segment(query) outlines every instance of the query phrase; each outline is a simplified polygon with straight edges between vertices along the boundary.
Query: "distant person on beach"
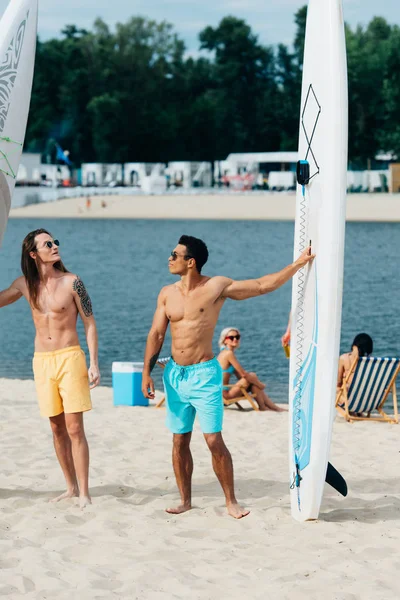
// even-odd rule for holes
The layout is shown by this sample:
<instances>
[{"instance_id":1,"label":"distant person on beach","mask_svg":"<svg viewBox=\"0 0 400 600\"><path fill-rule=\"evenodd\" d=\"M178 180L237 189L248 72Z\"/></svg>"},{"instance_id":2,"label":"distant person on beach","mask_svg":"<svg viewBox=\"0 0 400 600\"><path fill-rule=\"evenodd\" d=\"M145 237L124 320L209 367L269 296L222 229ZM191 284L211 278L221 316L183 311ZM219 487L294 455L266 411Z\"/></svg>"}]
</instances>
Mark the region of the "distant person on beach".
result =
<instances>
[{"instance_id":1,"label":"distant person on beach","mask_svg":"<svg viewBox=\"0 0 400 600\"><path fill-rule=\"evenodd\" d=\"M86 209L89 210L90 210L91 206L91 198L88 196L86 199Z\"/></svg>"},{"instance_id":2,"label":"distant person on beach","mask_svg":"<svg viewBox=\"0 0 400 600\"><path fill-rule=\"evenodd\" d=\"M240 347L241 334L237 328L226 328L222 330L219 339L219 344L220 352L218 356L218 360L223 371L223 397L230 400L239 397L243 397L243 388L253 393L260 410L265 411L271 410L277 412L283 412L287 409L280 408L270 399L265 390L265 384L261 382L255 372L247 372L238 361L235 352ZM233 385L229 385L231 375L235 374L238 380Z\"/></svg>"},{"instance_id":3,"label":"distant person on beach","mask_svg":"<svg viewBox=\"0 0 400 600\"><path fill-rule=\"evenodd\" d=\"M79 496L79 504L82 509L91 502L88 486L89 452L84 430L83 413L91 409L90 388L96 387L101 380L98 365L98 342L97 331L90 298L82 281L78 276L67 271L59 255L59 244L46 229L37 229L26 236L22 245L21 267L23 275L14 281L8 289L0 292L0 308L13 303L24 296L29 303L36 332L33 368L41 416L49 418L53 436L55 451L66 481L67 490L53 501ZM90 366L88 372L84 351L80 348L77 330L77 319L79 313L84 325L90 357Z\"/></svg>"},{"instance_id":4,"label":"distant person on beach","mask_svg":"<svg viewBox=\"0 0 400 600\"><path fill-rule=\"evenodd\" d=\"M103 209L107 207L107 204L105 200L103 199L101 202L101 206Z\"/></svg>"},{"instance_id":5,"label":"distant person on beach","mask_svg":"<svg viewBox=\"0 0 400 600\"><path fill-rule=\"evenodd\" d=\"M221 434L223 417L222 382L222 369L212 350L212 339L220 311L226 299L243 300L272 292L291 279L296 272L314 258L308 247L297 260L277 273L245 281L236 281L224 276L207 277L200 273L208 258L208 250L204 241L191 236L183 235L169 257L169 269L171 274L179 276L181 281L164 287L160 291L152 325L148 336L144 360L142 391L146 397L154 398L154 384L150 374L158 359L169 323L171 324L172 348L172 357L164 369L164 381L167 403L167 424L173 435L173 466L181 498L180 506L166 509L168 513L179 514L191 509L191 485L193 466L190 444L194 420L197 413L204 437L212 455L213 468L224 491L228 513L239 520L250 512L239 505L235 497L232 460Z\"/></svg>"},{"instance_id":6,"label":"distant person on beach","mask_svg":"<svg viewBox=\"0 0 400 600\"><path fill-rule=\"evenodd\" d=\"M341 387L345 378L348 374L355 360L361 357L366 357L371 355L373 351L373 340L367 333L361 333L356 335L352 343L350 352L341 355L339 359L339 363L337 384L337 388ZM350 376L346 384L349 386L352 380L352 376Z\"/></svg>"}]
</instances>

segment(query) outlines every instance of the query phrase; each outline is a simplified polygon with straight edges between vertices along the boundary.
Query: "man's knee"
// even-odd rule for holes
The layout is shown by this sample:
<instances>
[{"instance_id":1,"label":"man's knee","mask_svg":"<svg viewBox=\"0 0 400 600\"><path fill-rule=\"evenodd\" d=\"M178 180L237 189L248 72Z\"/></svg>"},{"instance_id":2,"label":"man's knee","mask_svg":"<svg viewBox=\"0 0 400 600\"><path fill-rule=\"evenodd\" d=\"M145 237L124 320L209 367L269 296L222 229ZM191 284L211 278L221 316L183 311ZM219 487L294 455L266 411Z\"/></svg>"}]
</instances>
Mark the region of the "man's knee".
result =
<instances>
[{"instance_id":1,"label":"man's knee","mask_svg":"<svg viewBox=\"0 0 400 600\"><path fill-rule=\"evenodd\" d=\"M187 450L189 448L191 439L191 432L187 432L189 433L179 434L174 434L173 437L173 446L174 450L179 452Z\"/></svg>"},{"instance_id":2,"label":"man's knee","mask_svg":"<svg viewBox=\"0 0 400 600\"><path fill-rule=\"evenodd\" d=\"M84 431L82 422L78 420L73 420L75 421L70 421L67 425L67 430L68 434L71 439L77 439L75 440L82 439L84 436Z\"/></svg>"},{"instance_id":3,"label":"man's knee","mask_svg":"<svg viewBox=\"0 0 400 600\"><path fill-rule=\"evenodd\" d=\"M220 455L224 454L228 451L220 432L216 433L204 434L205 439L209 449L213 455Z\"/></svg>"},{"instance_id":4,"label":"man's knee","mask_svg":"<svg viewBox=\"0 0 400 600\"><path fill-rule=\"evenodd\" d=\"M50 420L50 424L52 432L54 437L59 438L61 438L67 435L67 430L65 421L64 414L55 417L51 417Z\"/></svg>"}]
</instances>

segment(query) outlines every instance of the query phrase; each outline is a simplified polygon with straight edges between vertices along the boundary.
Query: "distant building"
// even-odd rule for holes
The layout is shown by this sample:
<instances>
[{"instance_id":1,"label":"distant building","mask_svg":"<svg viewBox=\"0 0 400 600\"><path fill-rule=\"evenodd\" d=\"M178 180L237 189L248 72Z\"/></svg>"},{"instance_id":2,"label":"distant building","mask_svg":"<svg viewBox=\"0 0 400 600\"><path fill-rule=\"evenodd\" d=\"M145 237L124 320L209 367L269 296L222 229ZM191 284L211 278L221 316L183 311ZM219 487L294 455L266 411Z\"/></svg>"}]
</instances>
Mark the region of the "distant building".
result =
<instances>
[{"instance_id":1,"label":"distant building","mask_svg":"<svg viewBox=\"0 0 400 600\"><path fill-rule=\"evenodd\" d=\"M81 170L81 178L83 186L107 186L114 187L123 184L123 169L121 164L103 163L83 163Z\"/></svg>"},{"instance_id":2,"label":"distant building","mask_svg":"<svg viewBox=\"0 0 400 600\"><path fill-rule=\"evenodd\" d=\"M134 163L124 163L124 186L142 187L143 182L147 177L153 178L163 176L165 177L165 163Z\"/></svg>"},{"instance_id":3,"label":"distant building","mask_svg":"<svg viewBox=\"0 0 400 600\"><path fill-rule=\"evenodd\" d=\"M235 167L237 171L236 174L239 174L245 170L247 172L256 172L268 173L271 171L295 171L298 158L298 151L293 152L290 151L286 152L268 152L246 153L231 153L224 162Z\"/></svg>"},{"instance_id":4,"label":"distant building","mask_svg":"<svg viewBox=\"0 0 400 600\"><path fill-rule=\"evenodd\" d=\"M40 183L41 175L40 171L41 167L41 153L22 153L21 159L16 179L17 184L22 185L27 184Z\"/></svg>"},{"instance_id":5,"label":"distant building","mask_svg":"<svg viewBox=\"0 0 400 600\"><path fill-rule=\"evenodd\" d=\"M212 183L212 172L211 163L205 161L201 162L187 161L175 161L168 163L168 167L166 171L170 186L181 187L185 189L188 189L192 187L211 187Z\"/></svg>"},{"instance_id":6,"label":"distant building","mask_svg":"<svg viewBox=\"0 0 400 600\"><path fill-rule=\"evenodd\" d=\"M295 188L294 175L298 158L298 152L258 152L256 153L233 153L229 154L226 160L215 163L214 174L215 180L221 184L228 186L234 189L262 189L268 186L272 190L286 190Z\"/></svg>"}]
</instances>

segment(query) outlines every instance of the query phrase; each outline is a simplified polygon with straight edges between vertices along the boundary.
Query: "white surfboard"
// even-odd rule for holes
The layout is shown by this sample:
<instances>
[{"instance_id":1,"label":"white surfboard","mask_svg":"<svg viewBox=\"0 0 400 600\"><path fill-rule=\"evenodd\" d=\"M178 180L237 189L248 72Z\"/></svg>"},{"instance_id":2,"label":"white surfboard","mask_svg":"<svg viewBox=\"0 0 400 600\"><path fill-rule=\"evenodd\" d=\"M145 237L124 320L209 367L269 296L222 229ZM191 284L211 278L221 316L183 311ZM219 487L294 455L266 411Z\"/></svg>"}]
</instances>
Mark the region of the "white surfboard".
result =
<instances>
[{"instance_id":1,"label":"white surfboard","mask_svg":"<svg viewBox=\"0 0 400 600\"><path fill-rule=\"evenodd\" d=\"M299 136L299 149L300 169L305 175L305 185L297 185L294 255L295 259L311 243L316 258L312 264L299 271L293 280L289 396L290 415L289 442L290 491L292 516L299 522L318 518L328 466L335 401L341 322L346 192L348 111L346 56L342 0L309 0L306 29ZM330 465L329 472L330 476L339 478L337 489L342 491L346 484Z\"/></svg>"},{"instance_id":2,"label":"white surfboard","mask_svg":"<svg viewBox=\"0 0 400 600\"><path fill-rule=\"evenodd\" d=\"M38 0L11 0L0 22L0 246L6 228L11 202L22 151L28 116L34 67L37 31Z\"/></svg>"}]
</instances>

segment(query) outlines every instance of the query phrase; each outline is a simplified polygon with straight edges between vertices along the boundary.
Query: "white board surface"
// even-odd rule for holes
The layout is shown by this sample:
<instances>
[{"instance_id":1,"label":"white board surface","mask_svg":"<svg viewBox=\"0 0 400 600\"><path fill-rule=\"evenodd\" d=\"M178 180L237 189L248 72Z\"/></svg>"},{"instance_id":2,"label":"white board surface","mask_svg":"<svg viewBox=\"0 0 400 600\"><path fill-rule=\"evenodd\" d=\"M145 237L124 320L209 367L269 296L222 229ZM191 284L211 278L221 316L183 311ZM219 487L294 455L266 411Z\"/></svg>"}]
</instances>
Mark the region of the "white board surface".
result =
<instances>
[{"instance_id":1,"label":"white board surface","mask_svg":"<svg viewBox=\"0 0 400 600\"><path fill-rule=\"evenodd\" d=\"M306 186L297 185L294 254L295 259L311 243L316 259L296 274L293 280L292 297L292 320L289 395L290 418L289 433L289 466L291 506L292 515L296 520L303 521L317 518L320 509L330 448L334 410L341 323L346 192L348 111L346 58L342 0L309 0L305 44L299 136L299 158L309 162L311 179Z\"/></svg>"},{"instance_id":2,"label":"white board surface","mask_svg":"<svg viewBox=\"0 0 400 600\"><path fill-rule=\"evenodd\" d=\"M7 223L15 181L18 171L24 140L28 116L32 85L36 45L38 0L11 0L0 22L0 245L3 238Z\"/></svg>"}]
</instances>

